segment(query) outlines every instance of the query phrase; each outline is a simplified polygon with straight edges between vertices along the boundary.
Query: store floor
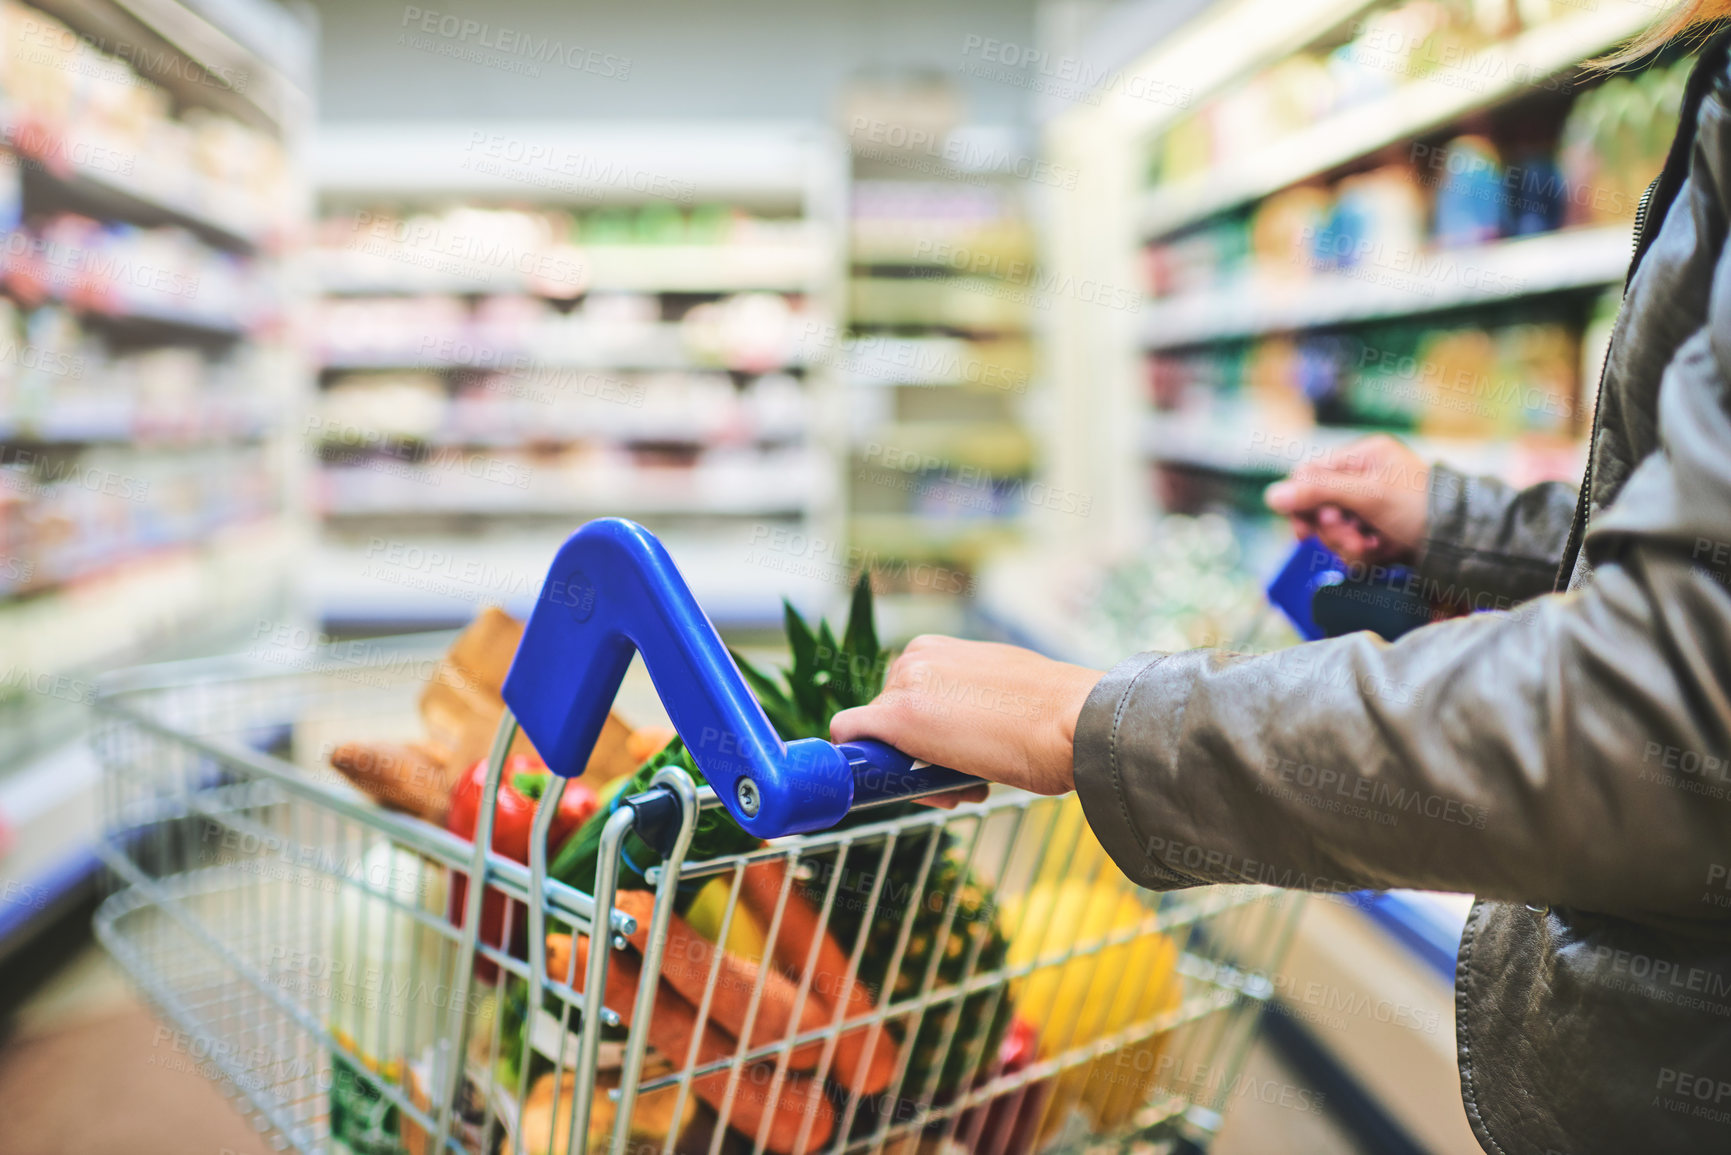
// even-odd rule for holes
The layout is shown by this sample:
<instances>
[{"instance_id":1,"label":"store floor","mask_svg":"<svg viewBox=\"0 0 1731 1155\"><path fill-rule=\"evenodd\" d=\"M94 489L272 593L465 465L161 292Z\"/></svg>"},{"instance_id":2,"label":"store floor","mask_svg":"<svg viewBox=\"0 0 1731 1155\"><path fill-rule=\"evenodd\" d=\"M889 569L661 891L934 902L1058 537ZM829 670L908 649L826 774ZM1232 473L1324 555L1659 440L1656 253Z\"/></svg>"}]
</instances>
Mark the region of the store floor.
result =
<instances>
[{"instance_id":1,"label":"store floor","mask_svg":"<svg viewBox=\"0 0 1731 1155\"><path fill-rule=\"evenodd\" d=\"M92 944L78 951L18 1007L0 1042L0 1151L14 1155L260 1155L273 1150L215 1086L194 1070L102 950ZM1357 1155L1358 1147L1324 1112L1278 1105L1277 1097L1292 1103L1296 1097L1247 1093L1236 1097L1211 1155ZM1239 1085L1248 1088L1302 1088L1302 1081L1265 1048L1253 1048Z\"/></svg>"}]
</instances>

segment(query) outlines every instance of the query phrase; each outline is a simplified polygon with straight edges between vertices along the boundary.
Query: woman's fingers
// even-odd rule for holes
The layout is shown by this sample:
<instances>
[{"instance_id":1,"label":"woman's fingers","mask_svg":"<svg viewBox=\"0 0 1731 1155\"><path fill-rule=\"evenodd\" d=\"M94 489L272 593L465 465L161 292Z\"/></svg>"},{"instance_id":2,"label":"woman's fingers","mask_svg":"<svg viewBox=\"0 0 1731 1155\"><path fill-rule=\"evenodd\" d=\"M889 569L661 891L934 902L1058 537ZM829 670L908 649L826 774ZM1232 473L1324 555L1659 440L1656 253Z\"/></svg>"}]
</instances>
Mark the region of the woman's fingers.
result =
<instances>
[{"instance_id":1,"label":"woman's fingers","mask_svg":"<svg viewBox=\"0 0 1731 1155\"><path fill-rule=\"evenodd\" d=\"M885 691L870 704L838 713L831 722L832 739L840 743L864 736L881 740L916 758L985 778L1051 795L1073 789L1073 739L1077 716L1101 673L1048 659L1018 647L940 637L922 637L913 640L887 671Z\"/></svg>"},{"instance_id":2,"label":"woman's fingers","mask_svg":"<svg viewBox=\"0 0 1731 1155\"><path fill-rule=\"evenodd\" d=\"M923 805L949 810L963 804L985 801L989 794L989 785L983 783L975 786L966 787L916 800Z\"/></svg>"},{"instance_id":3,"label":"woman's fingers","mask_svg":"<svg viewBox=\"0 0 1731 1155\"><path fill-rule=\"evenodd\" d=\"M1428 510L1429 466L1394 437L1374 434L1299 467L1291 477L1267 487L1265 501L1274 512L1287 516L1299 538L1314 536L1349 561L1385 562L1411 560L1423 539Z\"/></svg>"},{"instance_id":4,"label":"woman's fingers","mask_svg":"<svg viewBox=\"0 0 1731 1155\"><path fill-rule=\"evenodd\" d=\"M1357 562L1375 560L1375 552L1381 543L1381 537L1361 519L1334 506L1325 506L1318 511L1316 535L1324 545L1349 562Z\"/></svg>"}]
</instances>

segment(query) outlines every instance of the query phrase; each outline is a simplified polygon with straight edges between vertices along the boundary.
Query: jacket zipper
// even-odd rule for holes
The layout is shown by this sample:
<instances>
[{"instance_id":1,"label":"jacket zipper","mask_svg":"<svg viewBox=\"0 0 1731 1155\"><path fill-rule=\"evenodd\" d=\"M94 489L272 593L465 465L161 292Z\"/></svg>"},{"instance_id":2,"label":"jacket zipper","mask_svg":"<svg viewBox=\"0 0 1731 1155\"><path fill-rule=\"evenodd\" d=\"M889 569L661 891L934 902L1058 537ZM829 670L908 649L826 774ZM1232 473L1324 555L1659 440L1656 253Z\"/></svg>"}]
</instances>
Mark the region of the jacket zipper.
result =
<instances>
[{"instance_id":1,"label":"jacket zipper","mask_svg":"<svg viewBox=\"0 0 1731 1155\"><path fill-rule=\"evenodd\" d=\"M1575 514L1561 568L1554 586L1559 590L1565 590L1578 560L1590 505L1590 498L1604 384L1611 361L1613 342L1608 342L1595 395L1594 411L1588 441L1588 452ZM1651 202L1663 174L1649 184L1639 200L1634 221L1630 271L1625 283L1625 290L1633 276L1638 257L1642 250Z\"/></svg>"},{"instance_id":2,"label":"jacket zipper","mask_svg":"<svg viewBox=\"0 0 1731 1155\"><path fill-rule=\"evenodd\" d=\"M1609 368L1612 342L1608 342L1595 397L1594 411L1582 484L1561 571L1554 585L1560 590L1565 588L1578 559L1590 502L1593 468L1604 382ZM1632 279L1642 246L1650 205L1661 177L1655 177L1640 198L1634 220L1631 265L1625 287ZM1547 916L1552 906L1525 903L1526 908L1535 915Z\"/></svg>"}]
</instances>

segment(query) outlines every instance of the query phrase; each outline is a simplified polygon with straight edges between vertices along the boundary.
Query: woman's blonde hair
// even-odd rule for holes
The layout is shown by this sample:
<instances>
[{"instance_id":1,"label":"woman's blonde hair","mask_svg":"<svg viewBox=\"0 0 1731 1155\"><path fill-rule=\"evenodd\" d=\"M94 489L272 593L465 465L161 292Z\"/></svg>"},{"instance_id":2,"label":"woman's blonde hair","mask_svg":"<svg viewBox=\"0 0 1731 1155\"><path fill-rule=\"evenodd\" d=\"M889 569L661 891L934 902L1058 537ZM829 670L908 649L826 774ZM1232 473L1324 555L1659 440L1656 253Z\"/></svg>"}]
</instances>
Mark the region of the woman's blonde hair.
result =
<instances>
[{"instance_id":1,"label":"woman's blonde hair","mask_svg":"<svg viewBox=\"0 0 1731 1155\"><path fill-rule=\"evenodd\" d=\"M1610 70L1629 65L1673 40L1696 41L1704 39L1731 18L1731 0L1678 0L1667 14L1656 20L1652 26L1623 46L1591 62L1594 67Z\"/></svg>"}]
</instances>

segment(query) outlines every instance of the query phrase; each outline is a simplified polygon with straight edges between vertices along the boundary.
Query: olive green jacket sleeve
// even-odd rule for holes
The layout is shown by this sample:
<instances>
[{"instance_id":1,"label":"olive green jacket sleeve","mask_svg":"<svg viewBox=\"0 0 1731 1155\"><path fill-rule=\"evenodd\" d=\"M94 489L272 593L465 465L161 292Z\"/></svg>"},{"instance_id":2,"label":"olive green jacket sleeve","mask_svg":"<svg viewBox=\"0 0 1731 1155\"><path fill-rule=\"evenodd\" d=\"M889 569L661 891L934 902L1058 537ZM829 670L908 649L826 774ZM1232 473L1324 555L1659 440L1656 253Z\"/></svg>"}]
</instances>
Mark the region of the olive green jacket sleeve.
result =
<instances>
[{"instance_id":1,"label":"olive green jacket sleeve","mask_svg":"<svg viewBox=\"0 0 1731 1155\"><path fill-rule=\"evenodd\" d=\"M1577 505L1578 486L1549 481L1521 490L1493 478L1470 476L1439 463L1431 467L1427 500L1427 534L1416 568L1439 602L1481 609L1502 607L1546 593L1553 588Z\"/></svg>"}]
</instances>

